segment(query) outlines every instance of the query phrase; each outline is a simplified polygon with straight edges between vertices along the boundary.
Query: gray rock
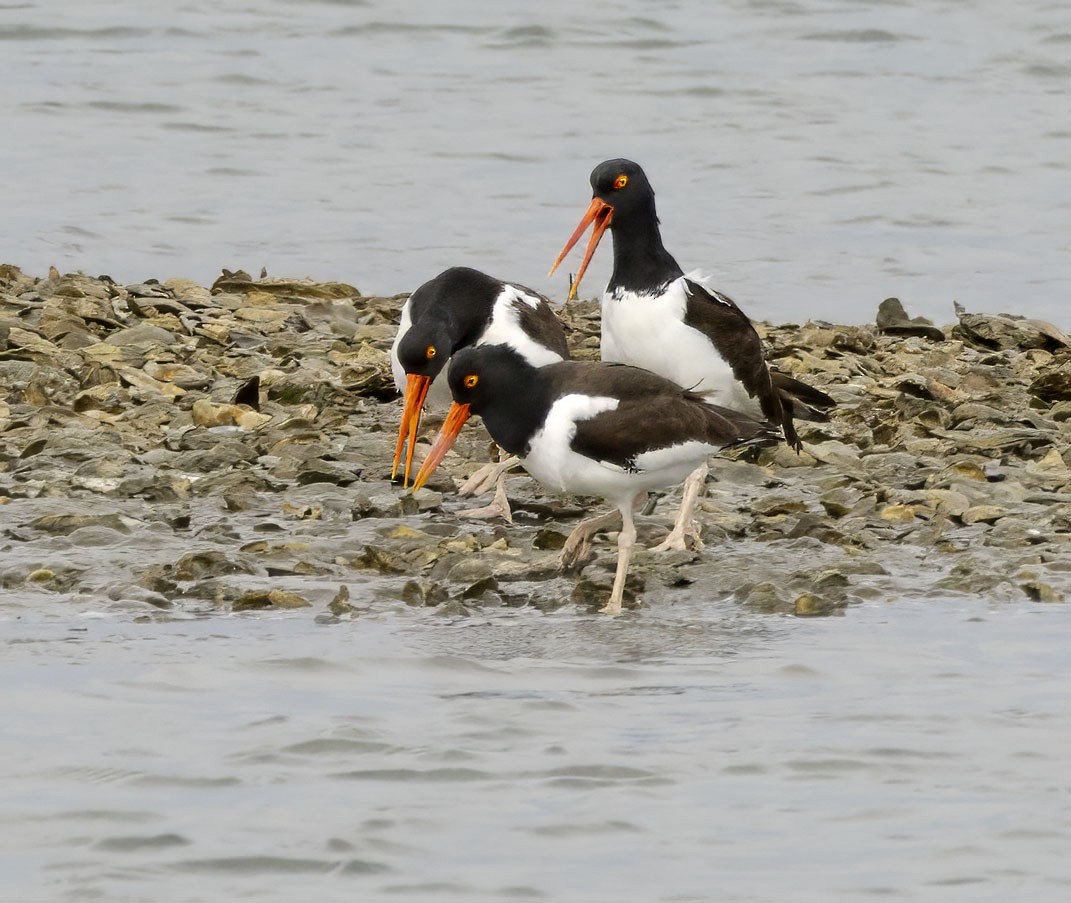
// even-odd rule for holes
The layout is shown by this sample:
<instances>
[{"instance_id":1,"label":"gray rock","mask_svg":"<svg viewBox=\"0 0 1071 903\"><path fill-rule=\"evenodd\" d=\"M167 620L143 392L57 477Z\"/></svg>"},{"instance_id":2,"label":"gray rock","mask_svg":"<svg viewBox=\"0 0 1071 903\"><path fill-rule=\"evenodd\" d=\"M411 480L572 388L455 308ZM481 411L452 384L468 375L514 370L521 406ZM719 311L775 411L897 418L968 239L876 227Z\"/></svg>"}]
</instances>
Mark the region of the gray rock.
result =
<instances>
[{"instance_id":1,"label":"gray rock","mask_svg":"<svg viewBox=\"0 0 1071 903\"><path fill-rule=\"evenodd\" d=\"M887 298L880 304L876 318L876 323L881 334L892 335L917 336L942 342L945 338L944 333L929 320L922 317L910 318L898 298Z\"/></svg>"},{"instance_id":2,"label":"gray rock","mask_svg":"<svg viewBox=\"0 0 1071 903\"><path fill-rule=\"evenodd\" d=\"M166 346L172 345L178 341L177 337L171 332L166 329L146 323L142 323L135 326L119 330L105 339L106 343L120 347L131 346L142 348L147 348L155 345Z\"/></svg>"}]
</instances>

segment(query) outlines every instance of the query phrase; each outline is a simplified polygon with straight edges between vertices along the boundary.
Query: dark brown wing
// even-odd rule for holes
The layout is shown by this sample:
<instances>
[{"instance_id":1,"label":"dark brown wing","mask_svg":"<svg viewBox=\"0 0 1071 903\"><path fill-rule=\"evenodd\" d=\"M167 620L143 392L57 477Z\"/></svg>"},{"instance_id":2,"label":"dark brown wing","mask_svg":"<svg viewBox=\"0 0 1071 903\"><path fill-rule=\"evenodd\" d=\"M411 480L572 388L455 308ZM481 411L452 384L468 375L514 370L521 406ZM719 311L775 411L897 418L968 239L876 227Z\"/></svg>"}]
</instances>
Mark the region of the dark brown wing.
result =
<instances>
[{"instance_id":1,"label":"dark brown wing","mask_svg":"<svg viewBox=\"0 0 1071 903\"><path fill-rule=\"evenodd\" d=\"M716 349L729 364L733 373L751 396L757 399L764 415L772 422L782 427L786 442L798 450L801 444L793 426L791 413L783 404L766 363L762 343L750 320L729 297L689 279L684 279L688 295L685 313L685 323L706 335Z\"/></svg>"},{"instance_id":2,"label":"dark brown wing","mask_svg":"<svg viewBox=\"0 0 1071 903\"><path fill-rule=\"evenodd\" d=\"M699 396L681 389L674 383L647 371L625 365L589 364L574 362L574 371L582 375L585 395L617 398L618 408L579 422L571 446L578 453L628 469L634 467L635 458L645 452L698 442L708 445L711 451L743 442L776 438L769 425L744 414L708 404ZM694 457L694 450L684 453Z\"/></svg>"},{"instance_id":3,"label":"dark brown wing","mask_svg":"<svg viewBox=\"0 0 1071 903\"><path fill-rule=\"evenodd\" d=\"M829 420L828 410L836 406L835 400L824 392L782 372L771 368L771 375L774 386L780 396L782 405L794 419L825 422Z\"/></svg>"},{"instance_id":4,"label":"dark brown wing","mask_svg":"<svg viewBox=\"0 0 1071 903\"><path fill-rule=\"evenodd\" d=\"M548 301L539 294L517 284L516 288L523 290L533 298L540 300L540 304L534 308L520 299L515 299L513 304L517 312L520 325L523 330L532 340L556 353L565 361L570 358L564 325L554 312Z\"/></svg>"}]
</instances>

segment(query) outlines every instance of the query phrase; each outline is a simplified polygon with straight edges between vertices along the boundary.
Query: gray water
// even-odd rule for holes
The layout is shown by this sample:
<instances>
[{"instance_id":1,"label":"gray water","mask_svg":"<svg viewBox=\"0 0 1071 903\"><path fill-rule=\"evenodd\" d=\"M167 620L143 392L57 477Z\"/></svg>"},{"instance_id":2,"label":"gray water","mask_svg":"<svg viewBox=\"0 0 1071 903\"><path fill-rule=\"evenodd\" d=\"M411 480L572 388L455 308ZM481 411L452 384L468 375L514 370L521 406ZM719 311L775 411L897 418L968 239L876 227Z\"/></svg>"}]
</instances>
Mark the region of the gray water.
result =
<instances>
[{"instance_id":1,"label":"gray water","mask_svg":"<svg viewBox=\"0 0 1071 903\"><path fill-rule=\"evenodd\" d=\"M1067 607L934 601L856 606L846 617L806 621L749 614L729 604L676 606L615 619L564 612L496 611L457 624L404 610L344 623L316 623L307 613L180 620L93 616L90 612L8 607L0 663L4 699L0 876L5 900L272 901L303 900L807 901L862 900L1064 901L1071 895L1071 779L1068 775L1071 612Z\"/></svg>"},{"instance_id":2,"label":"gray water","mask_svg":"<svg viewBox=\"0 0 1071 903\"><path fill-rule=\"evenodd\" d=\"M33 273L80 269L125 281L182 276L209 283L223 267L351 281L368 293L409 291L447 265L469 264L563 298L568 273L544 274L589 201L588 172L601 159L626 155L644 164L657 190L666 241L686 270L702 269L757 319L866 322L886 295L899 295L911 312L951 323L953 298L975 311L1013 311L1070 325L1066 312L1071 276L1071 6L1062 0L943 2L896 0L677 2L375 2L371 0L188 0L184 2L7 0L0 5L0 107L4 130L0 162L5 177L0 255ZM600 292L610 270L605 248L583 286L589 296Z\"/></svg>"},{"instance_id":3,"label":"gray water","mask_svg":"<svg viewBox=\"0 0 1071 903\"><path fill-rule=\"evenodd\" d=\"M356 621L327 623L312 613L196 616L13 591L0 604L0 899L14 901L558 900L589 901L1067 900L1071 895L1071 698L1068 693L1071 608L942 598L855 605L842 617L809 621L751 613L721 598L654 607L614 620L575 612L488 611L456 624L400 605L373 606ZM953 297L973 310L1011 310L1069 325L1071 8L1065 2L611 3L133 2L8 2L0 3L0 172L5 173L0 256L42 276L50 265L133 280L180 275L210 283L221 266L347 280L372 293L408 290L449 264L467 263L563 297L567 278L543 275L587 204L592 164L621 154L642 162L657 188L666 241L686 268L704 268L756 318L868 321L881 298L897 293L912 312L949 322ZM609 273L604 248L584 286L594 295Z\"/></svg>"}]
</instances>

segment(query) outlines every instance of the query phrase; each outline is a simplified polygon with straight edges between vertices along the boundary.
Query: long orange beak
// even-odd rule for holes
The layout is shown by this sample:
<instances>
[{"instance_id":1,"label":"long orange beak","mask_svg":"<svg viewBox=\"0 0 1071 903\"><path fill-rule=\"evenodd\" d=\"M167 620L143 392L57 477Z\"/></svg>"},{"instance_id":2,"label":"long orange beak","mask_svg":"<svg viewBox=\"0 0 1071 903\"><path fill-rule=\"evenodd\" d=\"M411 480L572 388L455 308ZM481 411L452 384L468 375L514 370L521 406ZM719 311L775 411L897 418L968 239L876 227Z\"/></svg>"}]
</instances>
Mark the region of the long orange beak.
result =
<instances>
[{"instance_id":1,"label":"long orange beak","mask_svg":"<svg viewBox=\"0 0 1071 903\"><path fill-rule=\"evenodd\" d=\"M470 417L470 405L454 402L451 407L437 437L416 478L413 485L413 491L421 488L453 445L464 424Z\"/></svg>"},{"instance_id":2,"label":"long orange beak","mask_svg":"<svg viewBox=\"0 0 1071 903\"><path fill-rule=\"evenodd\" d=\"M592 201L577 227L551 268L548 275L552 275L558 266L584 233L588 226L594 221L595 225L582 261L570 289L569 300L575 299L580 281L605 231L612 221L613 207L596 196Z\"/></svg>"},{"instance_id":3,"label":"long orange beak","mask_svg":"<svg viewBox=\"0 0 1071 903\"><path fill-rule=\"evenodd\" d=\"M404 406L391 477L392 481L396 476L402 456L402 451L408 441L403 482L403 488L408 482L414 452L416 435L423 405L433 379L423 375L407 374Z\"/></svg>"}]
</instances>

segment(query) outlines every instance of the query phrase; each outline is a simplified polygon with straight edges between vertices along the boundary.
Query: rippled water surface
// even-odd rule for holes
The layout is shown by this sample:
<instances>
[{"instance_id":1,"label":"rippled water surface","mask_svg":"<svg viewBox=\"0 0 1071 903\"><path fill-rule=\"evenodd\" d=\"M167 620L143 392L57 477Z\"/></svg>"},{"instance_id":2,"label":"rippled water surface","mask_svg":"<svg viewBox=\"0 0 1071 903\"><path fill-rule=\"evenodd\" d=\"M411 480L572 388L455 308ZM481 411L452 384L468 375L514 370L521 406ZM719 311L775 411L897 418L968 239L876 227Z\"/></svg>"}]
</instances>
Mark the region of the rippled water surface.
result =
<instances>
[{"instance_id":1,"label":"rippled water surface","mask_svg":"<svg viewBox=\"0 0 1071 903\"><path fill-rule=\"evenodd\" d=\"M880 299L897 293L911 310L949 323L955 298L972 310L1021 312L1067 325L1066 300L1071 284L1071 6L1061 0L938 2L899 0L676 2L500 3L466 0L446 4L332 0L194 0L172 3L11 0L0 4L0 101L5 131L0 160L6 178L0 254L34 273L81 268L125 281L181 275L209 283L223 266L347 280L377 293L410 290L448 264L470 264L562 297L568 277L544 275L590 197L586 176L597 161L627 155L644 163L657 190L667 243L686 269L704 269L756 318L870 320ZM609 252L604 250L584 288L595 295L609 274Z\"/></svg>"},{"instance_id":2,"label":"rippled water surface","mask_svg":"<svg viewBox=\"0 0 1071 903\"><path fill-rule=\"evenodd\" d=\"M664 901L1071 900L1071 607L933 599L852 605L842 617L808 620L761 615L700 591L614 619L563 611L486 610L458 623L397 604L372 605L347 623L309 613L198 616L12 591L0 600L0 893L2 901L443 900ZM1071 6L1064 2L759 2L415 3L243 0L90 3L0 0L0 163L5 179L0 257L43 276L49 265L130 280L181 275L209 283L222 266L349 281L369 292L407 291L449 264L470 264L563 297L567 277L544 274L590 198L587 175L595 162L622 154L643 162L656 186L666 241L685 267L705 269L756 318L870 320L882 297L899 294L911 312L950 322L954 297L973 310L1021 312L1071 326L1065 308L1071 285ZM584 286L594 295L610 272L604 248Z\"/></svg>"},{"instance_id":3,"label":"rippled water surface","mask_svg":"<svg viewBox=\"0 0 1071 903\"><path fill-rule=\"evenodd\" d=\"M1071 622L1067 606L965 604L936 599L851 608L846 617L811 621L747 614L729 604L674 606L619 618L501 611L455 623L402 610L342 623L318 623L308 614L172 620L96 617L58 607L6 607L0 665L4 690L0 875L8 900L666 900L1066 900L1071 892L1071 788L1066 767L1071 738L1068 650Z\"/></svg>"}]
</instances>

